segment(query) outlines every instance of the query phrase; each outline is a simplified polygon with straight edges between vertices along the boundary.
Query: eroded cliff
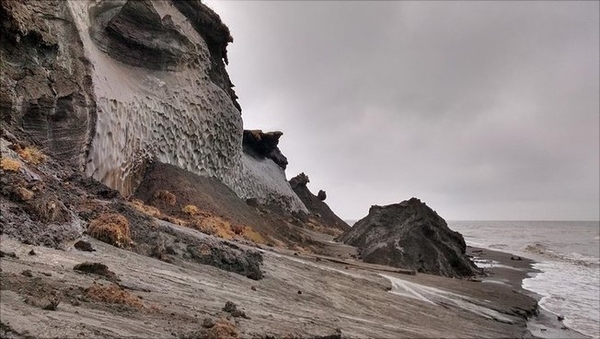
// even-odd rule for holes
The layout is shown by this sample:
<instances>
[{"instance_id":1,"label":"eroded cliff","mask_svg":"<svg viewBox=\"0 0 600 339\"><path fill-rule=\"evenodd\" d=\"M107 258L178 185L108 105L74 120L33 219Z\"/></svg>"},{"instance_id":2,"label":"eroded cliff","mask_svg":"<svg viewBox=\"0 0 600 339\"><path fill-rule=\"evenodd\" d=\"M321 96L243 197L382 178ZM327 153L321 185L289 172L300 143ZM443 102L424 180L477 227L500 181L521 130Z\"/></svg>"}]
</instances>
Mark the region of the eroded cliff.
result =
<instances>
[{"instance_id":1,"label":"eroded cliff","mask_svg":"<svg viewBox=\"0 0 600 339\"><path fill-rule=\"evenodd\" d=\"M306 210L287 182L283 170L269 160L248 158L242 150L243 125L240 106L225 67L227 61L227 44L233 40L228 29L214 12L199 1L141 0L88 1L82 0L27 2L5 1L0 7L2 19L2 89L0 100L3 121L8 122L8 129L15 133L21 132L48 153L84 169L86 173L127 196L135 190L149 161L168 163L197 174L216 178L231 188L243 199L253 198L263 203L275 203L290 211Z\"/></svg>"}]
</instances>

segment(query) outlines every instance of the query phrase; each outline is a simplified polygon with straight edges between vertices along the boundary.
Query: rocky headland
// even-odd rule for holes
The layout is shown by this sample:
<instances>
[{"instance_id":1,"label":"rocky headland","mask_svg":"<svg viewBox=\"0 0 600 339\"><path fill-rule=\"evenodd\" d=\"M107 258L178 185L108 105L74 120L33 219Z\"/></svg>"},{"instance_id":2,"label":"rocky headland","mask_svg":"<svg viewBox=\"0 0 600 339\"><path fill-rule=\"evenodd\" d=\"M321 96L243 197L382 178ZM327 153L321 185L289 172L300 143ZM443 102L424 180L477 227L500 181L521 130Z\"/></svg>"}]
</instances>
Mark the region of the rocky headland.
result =
<instances>
[{"instance_id":1,"label":"rocky headland","mask_svg":"<svg viewBox=\"0 0 600 339\"><path fill-rule=\"evenodd\" d=\"M518 290L520 275L509 276L515 284L488 284L466 255L463 237L449 230L443 219L417 199L373 209L352 229L327 206L325 190L314 194L307 188L308 176L303 173L288 181L285 172L288 160L277 146L283 133L243 129L241 108L226 69L228 44L234 40L219 15L199 1L143 0L81 0L15 1L0 1L0 114L1 120L0 151L0 336L8 338L242 338L314 338L517 337L530 336L525 322L537 312L536 300Z\"/></svg>"},{"instance_id":2,"label":"rocky headland","mask_svg":"<svg viewBox=\"0 0 600 339\"><path fill-rule=\"evenodd\" d=\"M479 271L473 263L466 255L466 244L461 234L449 229L445 220L425 204L415 197L400 203L384 206L372 206L367 216L359 221L349 230L336 239L340 241L358 248L360 257L366 262L413 269L419 272L441 275L449 277L464 277L473 276Z\"/></svg>"}]
</instances>

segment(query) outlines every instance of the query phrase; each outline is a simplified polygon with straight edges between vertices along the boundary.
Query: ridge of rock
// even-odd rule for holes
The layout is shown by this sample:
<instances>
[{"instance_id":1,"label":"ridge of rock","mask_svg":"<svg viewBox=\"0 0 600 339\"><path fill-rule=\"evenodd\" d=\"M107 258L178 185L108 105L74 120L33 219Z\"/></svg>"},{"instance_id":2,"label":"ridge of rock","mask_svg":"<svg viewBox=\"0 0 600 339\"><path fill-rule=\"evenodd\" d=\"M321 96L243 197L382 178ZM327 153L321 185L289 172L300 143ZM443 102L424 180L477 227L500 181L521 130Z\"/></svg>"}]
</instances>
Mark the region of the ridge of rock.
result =
<instances>
[{"instance_id":1,"label":"ridge of rock","mask_svg":"<svg viewBox=\"0 0 600 339\"><path fill-rule=\"evenodd\" d=\"M283 133L279 131L265 132L261 130L244 130L243 135L243 148L245 153L252 155L273 160L278 166L285 170L289 161L287 159L282 153L278 147L279 140Z\"/></svg>"},{"instance_id":2,"label":"ridge of rock","mask_svg":"<svg viewBox=\"0 0 600 339\"><path fill-rule=\"evenodd\" d=\"M319 220L321 224L329 228L336 230L346 231L350 229L349 225L335 214L327 204L322 199L315 195L308 189L307 185L310 180L305 173L301 173L288 181L292 189L304 204L311 214Z\"/></svg>"},{"instance_id":3,"label":"ridge of rock","mask_svg":"<svg viewBox=\"0 0 600 339\"><path fill-rule=\"evenodd\" d=\"M466 244L462 235L450 229L445 220L423 202L416 198L412 198L401 203L382 206L375 205L371 207L367 216L359 221L348 231L335 239L350 245L358 247L362 260L366 262L413 269L420 272L453 277L470 276L478 272L475 266L465 255Z\"/></svg>"}]
</instances>

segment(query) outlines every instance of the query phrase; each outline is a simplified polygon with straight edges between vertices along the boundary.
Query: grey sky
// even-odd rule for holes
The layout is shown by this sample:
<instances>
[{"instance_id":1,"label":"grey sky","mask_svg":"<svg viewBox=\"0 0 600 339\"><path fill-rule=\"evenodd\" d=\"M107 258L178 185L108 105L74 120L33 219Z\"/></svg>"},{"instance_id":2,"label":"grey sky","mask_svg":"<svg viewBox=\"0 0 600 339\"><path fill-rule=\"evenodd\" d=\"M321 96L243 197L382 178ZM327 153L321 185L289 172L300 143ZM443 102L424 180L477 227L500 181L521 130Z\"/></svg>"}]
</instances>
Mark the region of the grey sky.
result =
<instances>
[{"instance_id":1,"label":"grey sky","mask_svg":"<svg viewBox=\"0 0 600 339\"><path fill-rule=\"evenodd\" d=\"M357 219L366 215L371 204L392 204L416 195L447 219L599 220L599 142L599 48L599 2L541 1L390 2L248 1L206 1L230 28L235 42L229 46L229 72L242 105L245 129L283 130L280 147L289 160L288 178L304 171L311 178L311 190L326 189L329 205L342 218Z\"/></svg>"}]
</instances>

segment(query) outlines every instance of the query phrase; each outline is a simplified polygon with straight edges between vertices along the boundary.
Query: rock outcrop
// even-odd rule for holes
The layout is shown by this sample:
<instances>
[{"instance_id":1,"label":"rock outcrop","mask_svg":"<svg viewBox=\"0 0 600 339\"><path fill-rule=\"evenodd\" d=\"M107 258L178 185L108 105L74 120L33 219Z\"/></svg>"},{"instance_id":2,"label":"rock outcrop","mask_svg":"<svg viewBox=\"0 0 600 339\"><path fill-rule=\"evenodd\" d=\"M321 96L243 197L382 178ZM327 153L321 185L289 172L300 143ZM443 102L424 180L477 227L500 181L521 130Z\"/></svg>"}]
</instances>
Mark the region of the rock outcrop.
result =
<instances>
[{"instance_id":1,"label":"rock outcrop","mask_svg":"<svg viewBox=\"0 0 600 339\"><path fill-rule=\"evenodd\" d=\"M20 138L28 138L38 145L44 152L81 170L85 165L90 142L95 133L96 119L96 100L91 85L91 66L84 56L84 48L78 33L73 26L73 19L66 2L58 0L46 1L4 1L0 2L0 84L0 116L5 127Z\"/></svg>"},{"instance_id":2,"label":"rock outcrop","mask_svg":"<svg viewBox=\"0 0 600 339\"><path fill-rule=\"evenodd\" d=\"M287 158L283 155L278 147L279 140L283 133L279 131L269 132L264 132L261 130L244 130L243 137L243 149L247 154L262 158L268 158L274 161L280 167L285 170L288 164Z\"/></svg>"},{"instance_id":3,"label":"rock outcrop","mask_svg":"<svg viewBox=\"0 0 600 339\"><path fill-rule=\"evenodd\" d=\"M241 199L255 199L262 203L277 204L288 212L307 210L289 186L283 170L288 161L275 147L265 160L244 154L242 145L243 131L241 109L226 69L228 44L233 41L229 30L216 13L198 0L180 1L136 0L49 0L45 1L3 1L0 5L0 70L0 112L4 126L22 140L31 141L48 154L80 170L126 196L132 194L139 183L148 163L157 161L173 165L202 176L214 177L232 189ZM265 133L265 140L277 140L276 133Z\"/></svg>"},{"instance_id":4,"label":"rock outcrop","mask_svg":"<svg viewBox=\"0 0 600 339\"><path fill-rule=\"evenodd\" d=\"M350 226L335 214L323 200L311 193L307 186L309 179L305 173L301 173L290 180L290 185L294 191L310 212L312 217L316 218L321 224L329 228L336 230L346 231L350 229Z\"/></svg>"},{"instance_id":5,"label":"rock outcrop","mask_svg":"<svg viewBox=\"0 0 600 339\"><path fill-rule=\"evenodd\" d=\"M412 198L397 204L382 206L371 206L368 216L360 220L348 231L336 239L345 243L359 248L360 257L366 262L413 269L419 272L455 277L469 276L478 272L475 266L465 255L466 245L461 234L449 229L444 219L418 199Z\"/></svg>"},{"instance_id":6,"label":"rock outcrop","mask_svg":"<svg viewBox=\"0 0 600 339\"><path fill-rule=\"evenodd\" d=\"M103 3L103 7L96 8L91 33L92 38L99 48L116 60L137 67L142 67L155 70L180 70L195 57L195 51L192 42L176 28L171 17L167 15L162 19L149 0L138 0L136 1L127 1L123 6L115 6L116 3Z\"/></svg>"}]
</instances>

